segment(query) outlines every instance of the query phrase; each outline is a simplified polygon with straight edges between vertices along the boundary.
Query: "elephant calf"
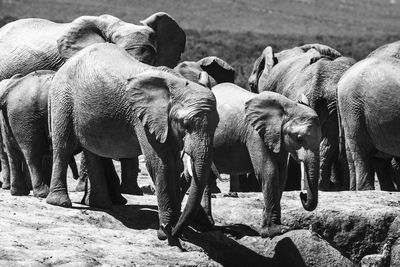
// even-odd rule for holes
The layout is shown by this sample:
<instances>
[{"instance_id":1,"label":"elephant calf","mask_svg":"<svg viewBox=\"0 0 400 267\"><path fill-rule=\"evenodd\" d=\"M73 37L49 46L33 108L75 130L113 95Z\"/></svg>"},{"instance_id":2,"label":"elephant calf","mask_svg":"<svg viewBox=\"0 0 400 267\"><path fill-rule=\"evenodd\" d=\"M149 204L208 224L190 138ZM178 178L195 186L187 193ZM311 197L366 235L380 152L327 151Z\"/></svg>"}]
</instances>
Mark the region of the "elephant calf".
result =
<instances>
[{"instance_id":1,"label":"elephant calf","mask_svg":"<svg viewBox=\"0 0 400 267\"><path fill-rule=\"evenodd\" d=\"M264 92L257 94L247 91L231 83L223 83L213 87L212 91L216 98L220 121L214 136L214 155L213 160L220 173L239 174L254 172L262 187L264 199L264 211L261 232L262 237L271 237L282 233L287 230L281 223L281 214L280 201L287 177L286 171L288 152L299 162L301 162L307 194L300 194L303 207L310 212L316 208L318 199L319 158L320 126L318 116L312 109L303 104L297 103L279 94L271 92ZM210 193L206 191L208 193L205 200L206 206L206 212L211 217ZM191 173L192 167L185 160L187 173ZM184 179L189 180L190 176Z\"/></svg>"},{"instance_id":2,"label":"elephant calf","mask_svg":"<svg viewBox=\"0 0 400 267\"><path fill-rule=\"evenodd\" d=\"M22 167L25 159L30 175L32 181L33 195L37 197L46 197L49 192L48 186L50 177L51 159L51 141L48 126L48 96L54 71L37 71L24 76L18 74L9 79L2 80L0 83L0 107L2 111L3 121L2 125L4 134L3 139L8 154L10 166L11 195L27 195L30 191L23 174ZM77 169L73 156L69 162L75 178L78 176Z\"/></svg>"}]
</instances>

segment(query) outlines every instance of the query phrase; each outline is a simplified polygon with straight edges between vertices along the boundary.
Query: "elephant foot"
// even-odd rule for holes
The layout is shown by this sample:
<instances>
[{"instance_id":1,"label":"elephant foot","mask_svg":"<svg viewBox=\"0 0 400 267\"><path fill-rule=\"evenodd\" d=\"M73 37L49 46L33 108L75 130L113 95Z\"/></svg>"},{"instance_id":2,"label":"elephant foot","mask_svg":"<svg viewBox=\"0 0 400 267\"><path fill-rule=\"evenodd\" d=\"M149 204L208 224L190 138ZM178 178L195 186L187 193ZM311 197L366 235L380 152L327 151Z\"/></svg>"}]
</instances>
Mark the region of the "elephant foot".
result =
<instances>
[{"instance_id":1,"label":"elephant foot","mask_svg":"<svg viewBox=\"0 0 400 267\"><path fill-rule=\"evenodd\" d=\"M46 199L46 203L53 205L58 206L69 208L72 207L72 203L70 199L66 190L62 190L58 191L51 191L48 195Z\"/></svg>"},{"instance_id":2,"label":"elephant foot","mask_svg":"<svg viewBox=\"0 0 400 267\"><path fill-rule=\"evenodd\" d=\"M78 178L78 183L75 188L75 191L78 192L84 192L85 190L86 183L86 179L84 179Z\"/></svg>"},{"instance_id":3,"label":"elephant foot","mask_svg":"<svg viewBox=\"0 0 400 267\"><path fill-rule=\"evenodd\" d=\"M214 230L215 221L214 220L211 215L208 215L203 208L200 208L197 213L195 218L194 218L192 223L190 225L194 228L202 232L210 231Z\"/></svg>"},{"instance_id":4,"label":"elephant foot","mask_svg":"<svg viewBox=\"0 0 400 267\"><path fill-rule=\"evenodd\" d=\"M263 226L260 232L261 237L264 238L268 237L272 238L272 237L286 233L290 228L286 226L282 225L274 224L270 226Z\"/></svg>"},{"instance_id":5,"label":"elephant foot","mask_svg":"<svg viewBox=\"0 0 400 267\"><path fill-rule=\"evenodd\" d=\"M175 246L175 247L179 248L180 251L184 251L181 245L178 237L174 237L171 235L172 229L173 228L169 225L165 226L160 226L160 227L157 232L157 236L159 240L168 240L168 244L171 246Z\"/></svg>"},{"instance_id":6,"label":"elephant foot","mask_svg":"<svg viewBox=\"0 0 400 267\"><path fill-rule=\"evenodd\" d=\"M9 190L10 188L10 183L8 182L3 182L2 187L1 188L5 190Z\"/></svg>"},{"instance_id":7,"label":"elephant foot","mask_svg":"<svg viewBox=\"0 0 400 267\"><path fill-rule=\"evenodd\" d=\"M42 185L38 187L33 189L33 193L34 197L45 198L48 196L49 192L49 187L45 184Z\"/></svg>"},{"instance_id":8,"label":"elephant foot","mask_svg":"<svg viewBox=\"0 0 400 267\"><path fill-rule=\"evenodd\" d=\"M11 187L10 190L12 196L25 196L30 194L30 192L29 188L25 186L25 187L18 188L14 187Z\"/></svg>"},{"instance_id":9,"label":"elephant foot","mask_svg":"<svg viewBox=\"0 0 400 267\"><path fill-rule=\"evenodd\" d=\"M110 198L108 197L95 197L92 195L88 194L84 196L81 202L81 204L83 204L92 207L107 210L112 210L112 202Z\"/></svg>"},{"instance_id":10,"label":"elephant foot","mask_svg":"<svg viewBox=\"0 0 400 267\"><path fill-rule=\"evenodd\" d=\"M121 194L117 194L117 195L111 197L112 204L115 205L125 205L127 202L126 198L124 198Z\"/></svg>"},{"instance_id":11,"label":"elephant foot","mask_svg":"<svg viewBox=\"0 0 400 267\"><path fill-rule=\"evenodd\" d=\"M134 195L138 195L142 196L143 194L143 192L140 187L136 184L131 186L127 186L123 184L121 186L121 192L127 194Z\"/></svg>"}]
</instances>

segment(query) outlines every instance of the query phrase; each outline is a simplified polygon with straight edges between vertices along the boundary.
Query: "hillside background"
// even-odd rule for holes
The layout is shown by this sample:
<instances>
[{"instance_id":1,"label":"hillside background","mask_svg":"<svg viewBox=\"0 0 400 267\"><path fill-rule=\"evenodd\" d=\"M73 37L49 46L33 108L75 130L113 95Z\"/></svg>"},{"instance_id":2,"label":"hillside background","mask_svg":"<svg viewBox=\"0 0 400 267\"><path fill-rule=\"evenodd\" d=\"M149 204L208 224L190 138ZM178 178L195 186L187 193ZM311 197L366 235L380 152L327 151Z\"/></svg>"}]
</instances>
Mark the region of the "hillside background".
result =
<instances>
[{"instance_id":1,"label":"hillside background","mask_svg":"<svg viewBox=\"0 0 400 267\"><path fill-rule=\"evenodd\" d=\"M129 22L137 23L141 20L158 11L164 11L173 16L186 31L187 35L187 45L182 60L196 60L206 56L213 55L218 56L230 63L237 70L237 83L243 87L247 87L247 79L251 70L253 62L267 45L271 45L275 51L307 43L321 43L329 45L346 55L353 57L358 60L363 58L371 51L383 44L400 39L400 0L247 0L146 0L111 0L0 0L0 25L19 18L34 17L39 17L61 22L68 22L82 15L90 15L111 14Z\"/></svg>"}]
</instances>

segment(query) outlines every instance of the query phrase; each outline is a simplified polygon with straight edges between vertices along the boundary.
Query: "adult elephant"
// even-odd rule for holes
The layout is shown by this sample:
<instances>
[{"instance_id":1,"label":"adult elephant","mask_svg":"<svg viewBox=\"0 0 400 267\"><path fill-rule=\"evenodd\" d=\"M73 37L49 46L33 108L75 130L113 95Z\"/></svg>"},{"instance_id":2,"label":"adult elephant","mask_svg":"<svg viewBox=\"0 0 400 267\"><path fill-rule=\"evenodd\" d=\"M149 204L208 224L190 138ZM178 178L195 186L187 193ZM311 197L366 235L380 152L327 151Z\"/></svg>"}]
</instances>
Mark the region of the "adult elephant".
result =
<instances>
[{"instance_id":1,"label":"adult elephant","mask_svg":"<svg viewBox=\"0 0 400 267\"><path fill-rule=\"evenodd\" d=\"M43 69L50 70L58 70L67 59L83 48L91 44L108 42L113 43L126 50L131 55L141 61L152 65L174 67L178 62L185 47L186 37L184 32L172 17L165 13L159 11L141 22L141 26L125 22L111 15L91 16L82 16L69 23L57 23L43 19L32 18L18 20L7 24L0 29L0 80L9 78L16 74L25 75L34 71ZM10 177L8 158L1 146L0 153L3 181L7 181L3 187L9 184ZM132 171L123 173L122 180L129 192L130 184L124 182L130 179L123 174L136 173ZM130 161L122 161L126 163L130 165Z\"/></svg>"},{"instance_id":2,"label":"adult elephant","mask_svg":"<svg viewBox=\"0 0 400 267\"><path fill-rule=\"evenodd\" d=\"M343 132L351 177L351 188L357 190L367 190L374 189L374 172L378 176L381 189L386 190L395 190L394 182L398 187L400 183L398 172L398 161L400 144L399 133L400 111L397 107L400 103L400 80L398 76L400 69L400 41L380 47L374 51L365 59L352 66L343 76L338 84L338 102L340 118L343 125Z\"/></svg>"},{"instance_id":3,"label":"adult elephant","mask_svg":"<svg viewBox=\"0 0 400 267\"><path fill-rule=\"evenodd\" d=\"M219 124L214 136L214 153L213 160L219 172L231 174L241 174L254 172L262 187L264 201L263 218L261 232L261 237L272 237L285 232L288 228L281 224L281 214L280 201L286 182L286 166L289 152L303 165L302 172L306 186L307 194L300 193L300 197L304 208L309 211L315 210L318 202L319 152L320 128L318 116L312 109L303 104L300 104L274 92L264 92L257 94L248 91L230 83L215 85L212 89L217 101L217 108L220 119ZM211 217L211 194L206 194L204 203L207 214ZM192 173L190 164L186 164L187 175ZM185 180L190 181L192 174Z\"/></svg>"},{"instance_id":4,"label":"adult elephant","mask_svg":"<svg viewBox=\"0 0 400 267\"><path fill-rule=\"evenodd\" d=\"M259 58L255 62L249 81L250 88L254 92L271 91L280 93L293 100L298 100L303 93L309 101L310 107L315 110L319 117L321 124L322 139L320 152L321 164L320 174L321 172L320 187L321 190L335 190L348 188L348 180L347 164L344 153L339 154L339 128L337 115L336 94L337 83L343 74L355 61L350 58L344 57L337 51L328 46L317 44L308 44L301 46L275 53L271 47L266 47Z\"/></svg>"},{"instance_id":5,"label":"adult elephant","mask_svg":"<svg viewBox=\"0 0 400 267\"><path fill-rule=\"evenodd\" d=\"M52 79L55 73L54 71L37 71L24 76L18 74L9 79L0 80L0 108L5 119L3 126L6 136L4 143L10 156L11 184L11 195L29 195L31 185L27 184L24 178L23 171L23 165L25 162L29 171L32 184L33 195L37 197L46 197L49 191L48 187L50 182L51 168L51 146L50 133L48 127L48 95ZM78 175L75 160L72 156L69 163L75 179ZM77 147L75 152L79 152Z\"/></svg>"},{"instance_id":6,"label":"adult elephant","mask_svg":"<svg viewBox=\"0 0 400 267\"><path fill-rule=\"evenodd\" d=\"M50 192L46 200L49 204L67 207L71 206L66 183L66 169L76 141L81 145L87 157L90 187L84 200L86 204L102 208L109 208L112 202L107 191L116 187L119 179L104 178L104 170L111 162L111 158L129 158L136 157L143 153L146 158L146 166L155 184L159 210L160 224L163 231L159 231L161 239L165 233L170 238L170 242L175 243L181 231L196 213L208 178L213 148L213 137L218 121L215 98L208 88L180 77L173 71L165 67L158 69L139 62L118 46L111 44L94 44L82 50L62 66L53 79L50 101L53 154L53 167ZM178 181L181 163L180 150L191 156L195 177L192 182L186 207L179 218L180 208ZM124 202L123 196L114 196L117 201Z\"/></svg>"}]
</instances>

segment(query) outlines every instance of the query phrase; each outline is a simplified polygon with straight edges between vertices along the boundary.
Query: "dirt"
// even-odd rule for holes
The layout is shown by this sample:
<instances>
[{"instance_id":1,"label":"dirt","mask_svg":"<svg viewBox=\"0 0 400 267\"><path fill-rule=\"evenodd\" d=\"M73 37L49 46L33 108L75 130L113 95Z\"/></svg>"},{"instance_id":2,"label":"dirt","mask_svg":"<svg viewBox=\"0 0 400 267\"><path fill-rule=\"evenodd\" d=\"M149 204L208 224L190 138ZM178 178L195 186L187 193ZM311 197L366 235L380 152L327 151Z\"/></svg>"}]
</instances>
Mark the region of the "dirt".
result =
<instances>
[{"instance_id":1,"label":"dirt","mask_svg":"<svg viewBox=\"0 0 400 267\"><path fill-rule=\"evenodd\" d=\"M44 200L32 196L16 197L11 196L8 191L0 190L0 266L95 266L99 265L120 266L247 266L282 266L290 263L302 266L350 266L360 261L362 256L378 253L385 241L392 223L400 211L400 193L391 193L378 191L356 192L320 192L319 205L315 211L307 212L302 207L298 196L299 192L285 192L282 201L282 222L293 229L280 237L263 239L258 235L261 219L263 200L261 193L239 193L236 198L225 194L230 186L226 180L218 182L222 192L213 199L213 212L217 227L216 230L202 234L191 229L187 230L182 241L184 252L157 239L158 219L155 195L134 196L124 195L128 200L127 206L114 206L112 211L95 210L80 204L83 193L73 191L76 182L69 177L70 196L73 202L73 208L69 209L47 205ZM140 186L152 185L142 164L142 171L139 181ZM397 243L394 252L399 251Z\"/></svg>"}]
</instances>

